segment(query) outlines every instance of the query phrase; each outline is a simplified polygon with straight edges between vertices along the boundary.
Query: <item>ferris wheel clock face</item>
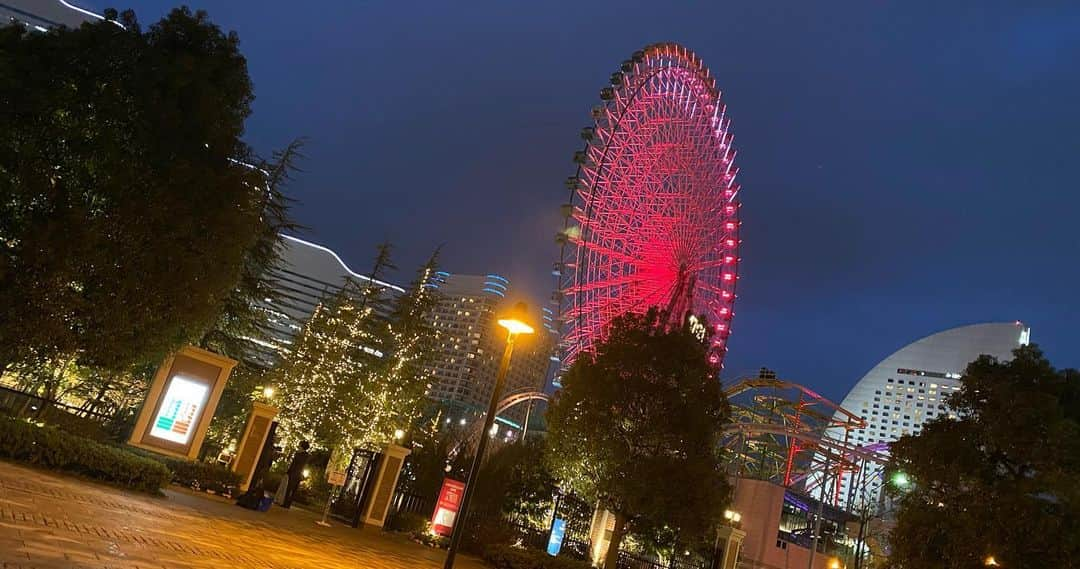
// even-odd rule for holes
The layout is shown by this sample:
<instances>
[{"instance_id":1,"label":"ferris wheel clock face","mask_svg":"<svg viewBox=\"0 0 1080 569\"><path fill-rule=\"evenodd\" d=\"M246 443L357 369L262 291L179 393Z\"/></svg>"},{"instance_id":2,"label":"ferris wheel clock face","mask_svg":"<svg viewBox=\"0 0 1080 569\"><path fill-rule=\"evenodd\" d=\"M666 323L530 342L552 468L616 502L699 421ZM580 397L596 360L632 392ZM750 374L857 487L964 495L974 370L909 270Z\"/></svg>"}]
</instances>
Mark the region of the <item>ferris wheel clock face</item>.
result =
<instances>
[{"instance_id":1,"label":"ferris wheel clock face","mask_svg":"<svg viewBox=\"0 0 1080 569\"><path fill-rule=\"evenodd\" d=\"M579 353L590 350L613 318L627 312L642 312L656 306L674 323L693 315L710 326L709 360L719 368L727 348L738 276L739 192L730 124L714 78L696 55L682 46L665 42L634 53L611 77L610 86L601 90L601 104L592 110L593 125L582 130L585 148L573 157L579 169L568 181L571 202L563 207L568 219L561 235L562 249L558 267L562 364L568 367Z\"/></svg>"}]
</instances>

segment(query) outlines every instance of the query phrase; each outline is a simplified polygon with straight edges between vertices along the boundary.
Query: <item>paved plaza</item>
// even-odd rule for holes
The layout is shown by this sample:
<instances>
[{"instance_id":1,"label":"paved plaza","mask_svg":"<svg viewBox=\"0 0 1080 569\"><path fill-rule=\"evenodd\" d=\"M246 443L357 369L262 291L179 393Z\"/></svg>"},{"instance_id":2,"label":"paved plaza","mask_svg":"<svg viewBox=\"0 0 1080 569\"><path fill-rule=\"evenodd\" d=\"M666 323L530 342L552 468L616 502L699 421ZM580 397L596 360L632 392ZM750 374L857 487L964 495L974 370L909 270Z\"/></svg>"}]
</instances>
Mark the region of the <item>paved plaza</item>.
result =
<instances>
[{"instance_id":1,"label":"paved plaza","mask_svg":"<svg viewBox=\"0 0 1080 569\"><path fill-rule=\"evenodd\" d=\"M318 516L308 511L274 509L263 514L234 506L231 501L172 489L160 498L123 491L0 461L0 569L116 568L297 568L358 569L441 568L444 553L373 528L357 529L338 524L326 529L315 525ZM464 569L480 569L485 566L470 557L460 557L456 565Z\"/></svg>"}]
</instances>

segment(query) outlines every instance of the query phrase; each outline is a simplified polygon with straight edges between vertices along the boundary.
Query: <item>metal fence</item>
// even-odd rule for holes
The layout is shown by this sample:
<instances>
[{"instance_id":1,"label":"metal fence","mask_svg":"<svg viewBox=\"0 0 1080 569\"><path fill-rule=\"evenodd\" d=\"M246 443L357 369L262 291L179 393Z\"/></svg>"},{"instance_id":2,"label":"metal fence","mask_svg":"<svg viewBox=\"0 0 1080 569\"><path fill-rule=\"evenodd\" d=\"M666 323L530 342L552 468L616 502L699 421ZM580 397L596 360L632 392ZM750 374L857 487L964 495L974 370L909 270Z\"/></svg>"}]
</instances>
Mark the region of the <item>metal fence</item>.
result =
<instances>
[{"instance_id":1,"label":"metal fence","mask_svg":"<svg viewBox=\"0 0 1080 569\"><path fill-rule=\"evenodd\" d=\"M33 419L93 438L100 439L105 436L105 427L112 417L56 401L51 401L38 396L4 386L0 386L0 414L21 418Z\"/></svg>"},{"instance_id":2,"label":"metal fence","mask_svg":"<svg viewBox=\"0 0 1080 569\"><path fill-rule=\"evenodd\" d=\"M391 529L397 527L398 518L403 514L412 513L428 519L434 514L435 500L432 498L400 491L396 491L392 499L390 509L384 524L384 527Z\"/></svg>"},{"instance_id":3,"label":"metal fence","mask_svg":"<svg viewBox=\"0 0 1080 569\"><path fill-rule=\"evenodd\" d=\"M669 560L664 561L654 558L630 553L626 551L620 551L616 566L619 569L707 569L709 566L709 561L697 558L685 558L675 557Z\"/></svg>"}]
</instances>

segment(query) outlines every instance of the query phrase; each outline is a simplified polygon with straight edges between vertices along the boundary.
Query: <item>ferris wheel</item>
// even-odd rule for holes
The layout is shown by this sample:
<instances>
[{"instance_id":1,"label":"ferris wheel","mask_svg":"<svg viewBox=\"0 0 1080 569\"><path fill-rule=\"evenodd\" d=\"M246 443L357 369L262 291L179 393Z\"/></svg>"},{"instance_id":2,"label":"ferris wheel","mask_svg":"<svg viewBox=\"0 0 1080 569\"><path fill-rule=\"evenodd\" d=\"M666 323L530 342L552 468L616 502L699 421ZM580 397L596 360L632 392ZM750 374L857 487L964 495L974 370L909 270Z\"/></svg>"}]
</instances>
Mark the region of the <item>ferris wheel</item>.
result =
<instances>
[{"instance_id":1,"label":"ferris wheel","mask_svg":"<svg viewBox=\"0 0 1080 569\"><path fill-rule=\"evenodd\" d=\"M560 357L564 368L604 336L610 320L626 312L643 312L655 305L665 312L669 325L680 325L688 316L703 317L712 331L708 349L710 362L721 367L731 329L739 256L739 192L730 124L714 78L693 51L674 43L661 43L634 53L610 79L610 85L600 91L601 104L591 110L595 125L582 129L585 148L575 153L576 174L566 180L571 199L562 207L566 220L559 238L562 253L554 272L558 279L561 333Z\"/></svg>"}]
</instances>

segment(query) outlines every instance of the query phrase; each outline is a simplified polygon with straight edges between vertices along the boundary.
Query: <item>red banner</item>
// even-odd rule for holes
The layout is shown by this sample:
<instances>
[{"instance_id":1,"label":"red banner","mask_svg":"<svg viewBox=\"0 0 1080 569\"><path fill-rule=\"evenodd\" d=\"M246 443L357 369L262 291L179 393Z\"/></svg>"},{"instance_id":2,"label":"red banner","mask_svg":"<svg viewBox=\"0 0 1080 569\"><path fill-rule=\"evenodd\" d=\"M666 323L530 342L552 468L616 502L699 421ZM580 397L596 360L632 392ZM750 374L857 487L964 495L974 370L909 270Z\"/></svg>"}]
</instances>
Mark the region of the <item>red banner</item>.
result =
<instances>
[{"instance_id":1,"label":"red banner","mask_svg":"<svg viewBox=\"0 0 1080 569\"><path fill-rule=\"evenodd\" d=\"M445 477L431 521L433 533L447 537L451 534L455 519L460 507L465 489L465 483Z\"/></svg>"}]
</instances>

